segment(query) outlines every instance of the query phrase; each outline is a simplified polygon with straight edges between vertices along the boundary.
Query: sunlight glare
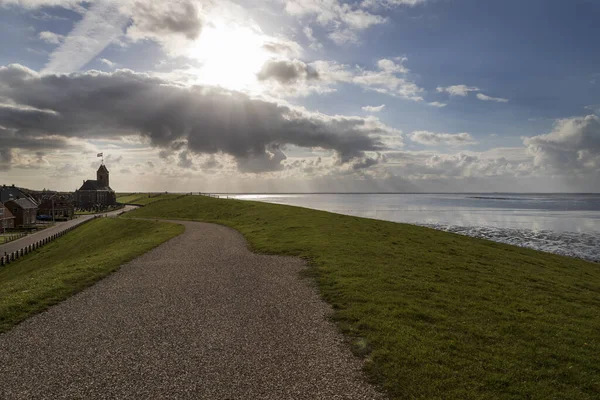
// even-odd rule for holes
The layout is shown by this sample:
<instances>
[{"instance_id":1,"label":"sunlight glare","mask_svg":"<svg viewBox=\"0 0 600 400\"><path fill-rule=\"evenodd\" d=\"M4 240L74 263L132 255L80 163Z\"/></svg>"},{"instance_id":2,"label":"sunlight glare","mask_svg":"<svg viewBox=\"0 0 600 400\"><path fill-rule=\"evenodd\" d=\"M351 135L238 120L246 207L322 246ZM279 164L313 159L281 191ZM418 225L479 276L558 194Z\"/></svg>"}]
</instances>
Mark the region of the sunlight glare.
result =
<instances>
[{"instance_id":1,"label":"sunlight glare","mask_svg":"<svg viewBox=\"0 0 600 400\"><path fill-rule=\"evenodd\" d=\"M199 60L202 64L198 78L198 83L220 86L235 90L243 90L258 91L260 87L257 80L256 75L269 57L269 54L263 47L265 41L260 32L252 29L234 24L216 23L212 26L206 27L190 52L190 56Z\"/></svg>"}]
</instances>

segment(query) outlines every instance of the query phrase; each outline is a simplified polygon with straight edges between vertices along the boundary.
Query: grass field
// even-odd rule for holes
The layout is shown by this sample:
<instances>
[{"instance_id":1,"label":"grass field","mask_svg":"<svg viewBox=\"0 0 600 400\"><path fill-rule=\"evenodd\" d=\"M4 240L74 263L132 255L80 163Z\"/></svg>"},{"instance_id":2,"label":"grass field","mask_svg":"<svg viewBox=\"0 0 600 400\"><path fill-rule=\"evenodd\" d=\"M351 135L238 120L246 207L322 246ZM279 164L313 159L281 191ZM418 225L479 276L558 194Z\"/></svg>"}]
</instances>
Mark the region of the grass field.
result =
<instances>
[{"instance_id":1,"label":"grass field","mask_svg":"<svg viewBox=\"0 0 600 400\"><path fill-rule=\"evenodd\" d=\"M32 314L40 312L89 286L117 269L122 264L146 252L167 240L183 232L183 227L179 225L147 221L131 221L109 218L105 218L86 223L64 236L17 261L0 268L0 332L6 331Z\"/></svg>"},{"instance_id":2,"label":"grass field","mask_svg":"<svg viewBox=\"0 0 600 400\"><path fill-rule=\"evenodd\" d=\"M397 399L599 399L600 393L600 265L583 261L415 226L334 214L294 207L196 196L187 196L176 200L156 203L129 213L133 217L156 217L198 220L228 225L243 233L255 251L304 257L311 265L310 274L316 278L324 298L334 306L337 325L350 339L357 354L365 357L366 369L370 377Z\"/></svg>"},{"instance_id":3,"label":"grass field","mask_svg":"<svg viewBox=\"0 0 600 400\"><path fill-rule=\"evenodd\" d=\"M181 196L181 194L169 194L165 193L161 194L137 193L139 194L129 194L122 196L116 198L117 202L123 204L134 204L145 205L164 200L172 200L177 198Z\"/></svg>"}]
</instances>

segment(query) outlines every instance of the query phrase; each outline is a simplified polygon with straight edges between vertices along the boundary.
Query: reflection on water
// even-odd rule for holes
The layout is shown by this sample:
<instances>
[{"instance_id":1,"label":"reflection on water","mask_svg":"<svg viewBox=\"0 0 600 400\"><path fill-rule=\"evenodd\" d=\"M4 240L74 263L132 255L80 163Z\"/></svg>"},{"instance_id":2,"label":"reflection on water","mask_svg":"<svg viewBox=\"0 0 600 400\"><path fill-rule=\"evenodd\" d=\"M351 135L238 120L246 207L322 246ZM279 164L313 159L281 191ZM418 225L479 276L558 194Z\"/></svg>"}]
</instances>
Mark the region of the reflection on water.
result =
<instances>
[{"instance_id":1,"label":"reflection on water","mask_svg":"<svg viewBox=\"0 0 600 400\"><path fill-rule=\"evenodd\" d=\"M536 194L327 194L249 195L229 196L240 199L261 201L299 206L350 215L422 225L502 242L600 261L600 195L583 194L554 194L550 195Z\"/></svg>"}]
</instances>

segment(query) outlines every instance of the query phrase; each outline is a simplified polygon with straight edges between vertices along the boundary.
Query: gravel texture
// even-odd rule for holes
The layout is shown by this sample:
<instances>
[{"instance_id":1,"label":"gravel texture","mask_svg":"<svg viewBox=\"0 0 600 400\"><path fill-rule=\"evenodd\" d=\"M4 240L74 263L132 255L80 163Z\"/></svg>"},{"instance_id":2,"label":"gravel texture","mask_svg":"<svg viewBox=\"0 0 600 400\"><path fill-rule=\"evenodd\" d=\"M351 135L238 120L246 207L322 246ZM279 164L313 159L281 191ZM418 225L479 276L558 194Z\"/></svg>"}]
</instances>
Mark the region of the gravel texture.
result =
<instances>
[{"instance_id":1,"label":"gravel texture","mask_svg":"<svg viewBox=\"0 0 600 400\"><path fill-rule=\"evenodd\" d=\"M0 337L0 399L86 399L90 398L123 399L187 398L194 399L377 399L384 398L365 379L361 371L361 361L353 356L332 323L327 321L332 309L321 300L311 281L300 277L299 272L306 267L302 260L294 258L257 255L250 252L243 237L235 231L218 225L182 221L186 228L186 232L133 261L102 281L41 314L32 317Z\"/></svg>"}]
</instances>

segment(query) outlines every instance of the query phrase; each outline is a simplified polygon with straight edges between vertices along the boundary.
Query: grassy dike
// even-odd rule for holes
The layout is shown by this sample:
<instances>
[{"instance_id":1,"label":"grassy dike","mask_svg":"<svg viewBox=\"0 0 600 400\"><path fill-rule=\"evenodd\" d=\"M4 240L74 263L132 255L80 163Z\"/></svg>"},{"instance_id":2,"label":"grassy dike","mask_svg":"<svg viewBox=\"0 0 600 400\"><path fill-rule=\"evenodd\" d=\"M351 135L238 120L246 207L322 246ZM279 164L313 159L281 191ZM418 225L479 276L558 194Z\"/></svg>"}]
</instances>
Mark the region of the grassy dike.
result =
<instances>
[{"instance_id":1,"label":"grassy dike","mask_svg":"<svg viewBox=\"0 0 600 400\"><path fill-rule=\"evenodd\" d=\"M124 204L130 204L147 205L158 201L167 200L172 200L177 198L181 196L181 194L171 194L167 193L157 194L150 194L153 196L151 197L147 194L141 194L131 194L117 197L117 202Z\"/></svg>"},{"instance_id":2,"label":"grassy dike","mask_svg":"<svg viewBox=\"0 0 600 400\"><path fill-rule=\"evenodd\" d=\"M148 251L169 239L183 232L184 228L180 225L148 221L127 220L107 218L92 221L81 226L64 236L15 262L0 269L0 332L4 332L33 314L38 313L80 291L116 270L123 264Z\"/></svg>"},{"instance_id":3,"label":"grassy dike","mask_svg":"<svg viewBox=\"0 0 600 400\"><path fill-rule=\"evenodd\" d=\"M455 399L598 399L600 393L600 265L583 261L410 225L340 215L295 207L187 195L177 200L158 202L130 213L131 217L163 217L214 222L232 227L244 234L255 252L299 256L308 260L324 298L334 306L337 325L351 339L355 351L365 357L367 373L394 398Z\"/></svg>"}]
</instances>

